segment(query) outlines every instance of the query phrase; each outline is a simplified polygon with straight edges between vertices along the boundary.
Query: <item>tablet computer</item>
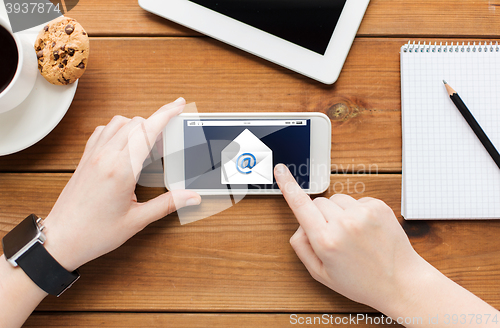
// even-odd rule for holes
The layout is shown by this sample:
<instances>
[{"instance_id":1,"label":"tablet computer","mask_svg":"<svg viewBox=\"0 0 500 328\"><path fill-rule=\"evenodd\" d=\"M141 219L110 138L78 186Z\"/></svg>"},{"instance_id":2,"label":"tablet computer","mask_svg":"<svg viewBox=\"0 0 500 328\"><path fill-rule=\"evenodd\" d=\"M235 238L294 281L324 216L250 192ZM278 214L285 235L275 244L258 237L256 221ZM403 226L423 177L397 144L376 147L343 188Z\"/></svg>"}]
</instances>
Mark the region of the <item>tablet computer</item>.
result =
<instances>
[{"instance_id":1,"label":"tablet computer","mask_svg":"<svg viewBox=\"0 0 500 328\"><path fill-rule=\"evenodd\" d=\"M146 10L258 56L324 83L331 84L337 80L370 0L139 0L139 5Z\"/></svg>"}]
</instances>

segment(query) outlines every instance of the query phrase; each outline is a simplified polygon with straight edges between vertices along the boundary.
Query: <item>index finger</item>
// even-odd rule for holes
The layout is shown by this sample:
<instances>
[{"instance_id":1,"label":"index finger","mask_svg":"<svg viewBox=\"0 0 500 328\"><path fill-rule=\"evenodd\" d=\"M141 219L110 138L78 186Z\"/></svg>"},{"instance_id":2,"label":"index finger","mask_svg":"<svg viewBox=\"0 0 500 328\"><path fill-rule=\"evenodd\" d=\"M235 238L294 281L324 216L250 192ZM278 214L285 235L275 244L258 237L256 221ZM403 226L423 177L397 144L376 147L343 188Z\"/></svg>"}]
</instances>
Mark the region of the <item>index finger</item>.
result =
<instances>
[{"instance_id":1,"label":"index finger","mask_svg":"<svg viewBox=\"0 0 500 328\"><path fill-rule=\"evenodd\" d=\"M165 127L168 124L169 120L176 116L182 112L186 104L186 102L184 98L181 97L173 102L163 106L154 113L145 121L146 129L154 138L149 141L154 142L156 138Z\"/></svg>"},{"instance_id":2,"label":"index finger","mask_svg":"<svg viewBox=\"0 0 500 328\"><path fill-rule=\"evenodd\" d=\"M306 193L300 187L286 166L282 164L278 164L275 168L275 177L285 199L295 215L299 223L303 228L306 234L310 239L313 244L316 238L326 227L327 222L321 212Z\"/></svg>"},{"instance_id":3,"label":"index finger","mask_svg":"<svg viewBox=\"0 0 500 328\"><path fill-rule=\"evenodd\" d=\"M183 98L179 98L174 102L162 107L153 114L147 119L132 127L130 132L123 132L128 134L128 138L127 143L131 157L133 167L141 167L144 161L151 151L156 141L158 136L172 118L181 113L185 105L185 101Z\"/></svg>"}]
</instances>

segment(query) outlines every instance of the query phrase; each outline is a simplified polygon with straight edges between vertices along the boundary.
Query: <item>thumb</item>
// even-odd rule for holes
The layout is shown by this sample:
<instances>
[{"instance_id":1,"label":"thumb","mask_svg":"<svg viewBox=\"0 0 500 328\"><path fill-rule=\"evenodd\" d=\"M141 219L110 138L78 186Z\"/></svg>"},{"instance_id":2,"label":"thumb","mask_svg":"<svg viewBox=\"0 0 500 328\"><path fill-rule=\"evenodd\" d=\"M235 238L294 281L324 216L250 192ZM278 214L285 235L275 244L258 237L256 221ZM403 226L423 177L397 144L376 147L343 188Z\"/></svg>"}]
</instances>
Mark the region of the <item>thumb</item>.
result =
<instances>
[{"instance_id":1,"label":"thumb","mask_svg":"<svg viewBox=\"0 0 500 328\"><path fill-rule=\"evenodd\" d=\"M148 201L148 202L141 204L140 209L140 217L145 221L144 224L147 225L166 216L167 215L183 207L188 206L199 205L201 202L201 198L199 194L193 191L183 190L173 190Z\"/></svg>"}]
</instances>

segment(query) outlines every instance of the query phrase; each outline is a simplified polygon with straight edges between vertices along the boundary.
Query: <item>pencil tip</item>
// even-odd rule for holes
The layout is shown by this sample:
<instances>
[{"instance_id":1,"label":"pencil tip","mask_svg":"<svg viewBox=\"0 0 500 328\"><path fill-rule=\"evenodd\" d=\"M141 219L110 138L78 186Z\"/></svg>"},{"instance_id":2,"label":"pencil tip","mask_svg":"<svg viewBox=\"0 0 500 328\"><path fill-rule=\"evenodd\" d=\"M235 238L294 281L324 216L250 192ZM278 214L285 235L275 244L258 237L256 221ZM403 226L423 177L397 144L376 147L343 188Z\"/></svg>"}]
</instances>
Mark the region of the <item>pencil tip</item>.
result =
<instances>
[{"instance_id":1,"label":"pencil tip","mask_svg":"<svg viewBox=\"0 0 500 328\"><path fill-rule=\"evenodd\" d=\"M450 96L456 93L456 91L448 84L447 83L447 82L443 80L443 82L447 91Z\"/></svg>"}]
</instances>

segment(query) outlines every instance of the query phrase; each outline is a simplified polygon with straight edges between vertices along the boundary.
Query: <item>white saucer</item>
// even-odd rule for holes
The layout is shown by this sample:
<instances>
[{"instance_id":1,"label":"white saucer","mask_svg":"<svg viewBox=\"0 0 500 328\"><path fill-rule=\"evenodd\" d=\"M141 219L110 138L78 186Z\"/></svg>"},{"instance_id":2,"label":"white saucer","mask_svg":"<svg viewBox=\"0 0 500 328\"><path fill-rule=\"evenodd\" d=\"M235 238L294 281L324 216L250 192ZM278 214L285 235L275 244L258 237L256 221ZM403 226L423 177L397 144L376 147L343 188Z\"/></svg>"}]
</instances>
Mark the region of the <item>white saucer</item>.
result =
<instances>
[{"instance_id":1,"label":"white saucer","mask_svg":"<svg viewBox=\"0 0 500 328\"><path fill-rule=\"evenodd\" d=\"M72 103L77 87L78 81L72 84L65 86L53 85L47 82L39 73L33 89L25 101L15 108L7 112L0 114L0 156L16 153L29 147L41 140L51 132L63 118ZM37 31L43 27L43 25L21 33L30 39L34 45L38 33Z\"/></svg>"}]
</instances>

